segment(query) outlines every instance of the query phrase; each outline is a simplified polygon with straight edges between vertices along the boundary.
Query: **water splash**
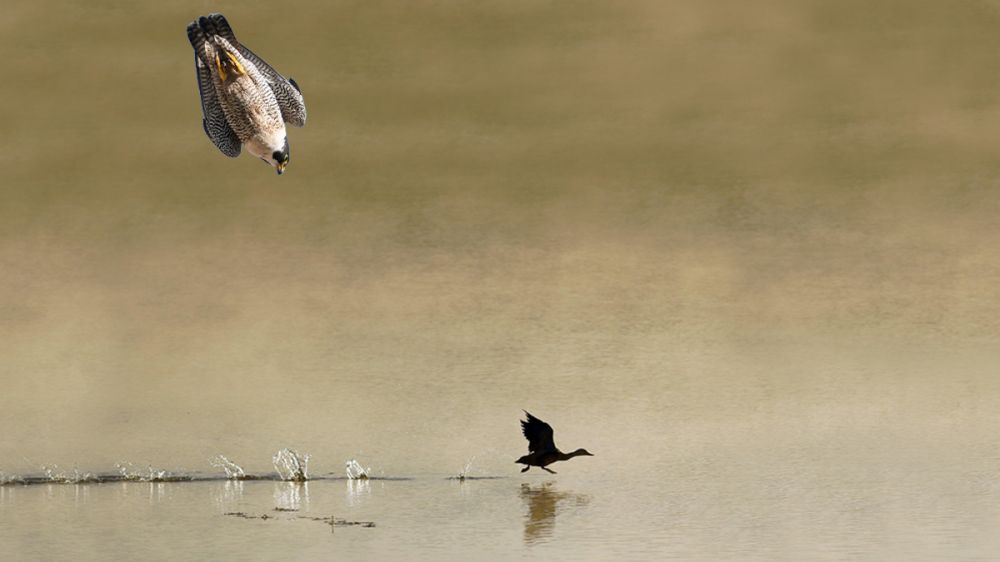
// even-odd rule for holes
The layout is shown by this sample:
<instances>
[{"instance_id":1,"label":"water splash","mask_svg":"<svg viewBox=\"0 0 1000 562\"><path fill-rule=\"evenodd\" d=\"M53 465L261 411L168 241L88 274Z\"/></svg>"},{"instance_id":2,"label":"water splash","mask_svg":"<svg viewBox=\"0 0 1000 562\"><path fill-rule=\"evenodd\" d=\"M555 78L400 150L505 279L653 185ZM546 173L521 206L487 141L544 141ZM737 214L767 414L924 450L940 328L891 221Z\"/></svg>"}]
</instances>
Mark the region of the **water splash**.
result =
<instances>
[{"instance_id":1,"label":"water splash","mask_svg":"<svg viewBox=\"0 0 1000 562\"><path fill-rule=\"evenodd\" d=\"M470 472L474 461L476 457L474 456L468 460L463 468L455 478L463 481L470 476Z\"/></svg>"},{"instance_id":2,"label":"water splash","mask_svg":"<svg viewBox=\"0 0 1000 562\"><path fill-rule=\"evenodd\" d=\"M234 480L241 480L246 478L246 474L243 468L231 461L223 455L220 454L209 461L213 467L221 468L225 471L227 479Z\"/></svg>"},{"instance_id":3,"label":"water splash","mask_svg":"<svg viewBox=\"0 0 1000 562\"><path fill-rule=\"evenodd\" d=\"M98 480L91 472L81 472L75 464L71 472L59 469L58 465L44 465L40 468L45 476L46 481L56 483L66 483L71 484L91 482L97 482Z\"/></svg>"},{"instance_id":4,"label":"water splash","mask_svg":"<svg viewBox=\"0 0 1000 562\"><path fill-rule=\"evenodd\" d=\"M303 482L308 480L308 476L307 469L310 456L308 454L300 455L298 452L287 448L278 451L274 456L273 461L274 467L278 474L281 480Z\"/></svg>"},{"instance_id":5,"label":"water splash","mask_svg":"<svg viewBox=\"0 0 1000 562\"><path fill-rule=\"evenodd\" d=\"M168 471L154 469L151 465L147 465L145 472L135 467L133 463L125 461L116 464L121 480L128 481L155 482L162 482L170 480L171 476Z\"/></svg>"},{"instance_id":6,"label":"water splash","mask_svg":"<svg viewBox=\"0 0 1000 562\"><path fill-rule=\"evenodd\" d=\"M369 479L370 467L363 467L355 458L345 462L347 478L351 480L365 480Z\"/></svg>"},{"instance_id":7,"label":"water splash","mask_svg":"<svg viewBox=\"0 0 1000 562\"><path fill-rule=\"evenodd\" d=\"M462 469L455 475L446 477L446 479L462 482L469 480L491 480L505 478L501 476L491 476L484 472L483 468L476 468L474 472L478 473L474 475L473 465L477 457L473 456L467 461Z\"/></svg>"},{"instance_id":8,"label":"water splash","mask_svg":"<svg viewBox=\"0 0 1000 562\"><path fill-rule=\"evenodd\" d=\"M25 479L19 475L15 474L8 474L0 470L0 486L5 485L17 483L21 483L22 484L26 483Z\"/></svg>"}]
</instances>

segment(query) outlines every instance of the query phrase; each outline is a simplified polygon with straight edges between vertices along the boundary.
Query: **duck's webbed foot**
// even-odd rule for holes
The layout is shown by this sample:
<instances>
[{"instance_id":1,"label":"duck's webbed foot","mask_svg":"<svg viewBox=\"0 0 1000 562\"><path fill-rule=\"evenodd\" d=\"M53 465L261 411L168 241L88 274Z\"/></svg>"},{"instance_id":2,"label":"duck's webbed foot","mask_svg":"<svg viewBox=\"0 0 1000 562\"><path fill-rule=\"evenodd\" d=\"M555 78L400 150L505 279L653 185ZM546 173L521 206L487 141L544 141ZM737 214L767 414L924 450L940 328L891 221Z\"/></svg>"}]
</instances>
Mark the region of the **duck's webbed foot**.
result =
<instances>
[{"instance_id":1,"label":"duck's webbed foot","mask_svg":"<svg viewBox=\"0 0 1000 562\"><path fill-rule=\"evenodd\" d=\"M530 465L526 465L520 472L522 473L526 472L530 469Z\"/></svg>"},{"instance_id":2,"label":"duck's webbed foot","mask_svg":"<svg viewBox=\"0 0 1000 562\"><path fill-rule=\"evenodd\" d=\"M540 467L544 470L552 474L557 474L557 473L545 467Z\"/></svg>"}]
</instances>

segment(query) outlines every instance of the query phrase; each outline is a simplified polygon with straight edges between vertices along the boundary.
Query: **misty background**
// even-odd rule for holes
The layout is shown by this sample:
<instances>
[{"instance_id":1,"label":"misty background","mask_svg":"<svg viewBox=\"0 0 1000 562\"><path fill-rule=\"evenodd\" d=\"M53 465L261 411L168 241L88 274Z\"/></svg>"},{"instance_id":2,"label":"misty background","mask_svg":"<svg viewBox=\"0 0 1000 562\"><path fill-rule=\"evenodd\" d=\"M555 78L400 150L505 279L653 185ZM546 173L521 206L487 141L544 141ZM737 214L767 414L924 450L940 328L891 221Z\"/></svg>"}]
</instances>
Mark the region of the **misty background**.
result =
<instances>
[{"instance_id":1,"label":"misty background","mask_svg":"<svg viewBox=\"0 0 1000 562\"><path fill-rule=\"evenodd\" d=\"M473 455L486 472L508 474L525 447L516 423L522 407L551 423L563 448L585 446L598 455L590 466L654 468L675 459L733 459L765 446L765 459L804 449L817 458L848 456L875 468L901 459L914 465L974 451L985 460L996 456L1000 398L998 331L1000 126L1000 2L600 2L592 1L179 3L44 2L7 5L0 19L0 116L0 469L18 472L54 462L99 471L123 460L169 468L208 469L206 458L221 453L259 471L282 446L312 453L316 469L339 470L346 458L359 457L389 474L456 471ZM225 13L241 41L301 85L309 112L307 127L290 130L291 164L283 177L250 156L227 160L204 136L186 23L211 10Z\"/></svg>"}]
</instances>

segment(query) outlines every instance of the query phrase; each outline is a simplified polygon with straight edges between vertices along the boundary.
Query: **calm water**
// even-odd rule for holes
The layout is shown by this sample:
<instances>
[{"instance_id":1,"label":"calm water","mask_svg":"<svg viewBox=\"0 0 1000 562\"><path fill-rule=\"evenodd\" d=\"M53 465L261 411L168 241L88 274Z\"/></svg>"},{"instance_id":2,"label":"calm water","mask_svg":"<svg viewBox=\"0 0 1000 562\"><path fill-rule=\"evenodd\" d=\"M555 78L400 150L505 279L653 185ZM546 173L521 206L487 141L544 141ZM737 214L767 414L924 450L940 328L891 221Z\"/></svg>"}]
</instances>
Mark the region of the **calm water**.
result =
<instances>
[{"instance_id":1,"label":"calm water","mask_svg":"<svg viewBox=\"0 0 1000 562\"><path fill-rule=\"evenodd\" d=\"M967 560L995 558L1000 517L1000 291L1000 157L998 3L768 1L755 3L564 1L283 2L279 10L227 2L131 3L42 1L6 6L0 18L4 108L0 134L0 480L0 545L2 559L402 559ZM282 178L252 158L226 159L204 138L185 23L213 9L225 13L244 42L303 86L309 125L290 131L292 161ZM512 461L526 451L517 423L522 407L554 425L557 445L596 453L553 467L560 474L520 473ZM310 455L311 482L227 481L210 460L223 454L254 475L270 475L274 452L289 447ZM213 476L193 482L17 483L17 479L115 473L119 464L135 475ZM342 480L351 458L386 480ZM376 527L333 527L309 517L372 521ZM492 479L447 480L461 472Z\"/></svg>"}]
</instances>

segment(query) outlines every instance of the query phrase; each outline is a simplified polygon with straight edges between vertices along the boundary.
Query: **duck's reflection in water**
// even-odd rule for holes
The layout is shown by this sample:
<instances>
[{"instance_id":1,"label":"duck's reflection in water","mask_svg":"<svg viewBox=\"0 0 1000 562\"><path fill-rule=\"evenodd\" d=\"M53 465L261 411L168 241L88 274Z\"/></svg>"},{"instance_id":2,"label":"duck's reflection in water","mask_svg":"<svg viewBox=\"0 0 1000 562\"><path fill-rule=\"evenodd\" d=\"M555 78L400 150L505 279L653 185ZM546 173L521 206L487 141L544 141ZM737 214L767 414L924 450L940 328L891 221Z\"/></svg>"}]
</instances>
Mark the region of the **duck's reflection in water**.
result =
<instances>
[{"instance_id":1,"label":"duck's reflection in water","mask_svg":"<svg viewBox=\"0 0 1000 562\"><path fill-rule=\"evenodd\" d=\"M524 540L528 546L547 539L552 535L555 524L556 516L567 509L573 509L588 505L590 500L589 496L575 493L557 491L554 482L546 482L539 485L533 485L525 483L521 485L520 496L527 506L528 511L525 517Z\"/></svg>"}]
</instances>

